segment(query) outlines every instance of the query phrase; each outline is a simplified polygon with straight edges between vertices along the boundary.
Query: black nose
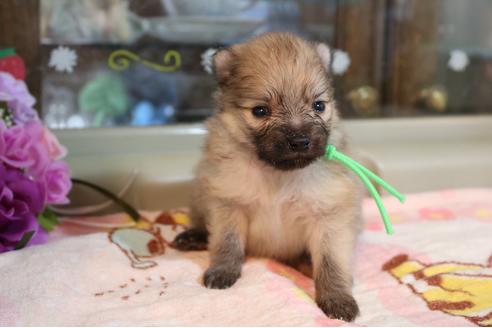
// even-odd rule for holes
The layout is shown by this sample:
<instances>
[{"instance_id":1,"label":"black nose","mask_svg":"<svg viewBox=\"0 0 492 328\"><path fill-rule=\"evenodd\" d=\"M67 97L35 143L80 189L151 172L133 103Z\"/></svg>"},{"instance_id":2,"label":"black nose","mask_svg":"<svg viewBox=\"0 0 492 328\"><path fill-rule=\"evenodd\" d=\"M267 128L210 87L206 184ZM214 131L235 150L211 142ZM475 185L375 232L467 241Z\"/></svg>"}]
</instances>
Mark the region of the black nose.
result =
<instances>
[{"instance_id":1,"label":"black nose","mask_svg":"<svg viewBox=\"0 0 492 328\"><path fill-rule=\"evenodd\" d=\"M310 139L304 136L295 136L297 137L292 137L288 139L288 142L291 150L294 151L298 152L308 150L310 143Z\"/></svg>"}]
</instances>

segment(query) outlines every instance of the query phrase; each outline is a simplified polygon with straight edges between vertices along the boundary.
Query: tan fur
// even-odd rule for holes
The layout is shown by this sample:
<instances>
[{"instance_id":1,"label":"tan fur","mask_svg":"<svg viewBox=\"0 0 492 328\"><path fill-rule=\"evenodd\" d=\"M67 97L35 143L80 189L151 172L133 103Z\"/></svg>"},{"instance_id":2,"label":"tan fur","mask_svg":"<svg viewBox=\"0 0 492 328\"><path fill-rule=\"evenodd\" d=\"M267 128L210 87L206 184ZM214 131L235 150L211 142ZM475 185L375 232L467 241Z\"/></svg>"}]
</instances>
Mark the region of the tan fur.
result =
<instances>
[{"instance_id":1,"label":"tan fur","mask_svg":"<svg viewBox=\"0 0 492 328\"><path fill-rule=\"evenodd\" d=\"M329 142L345 153L350 153L332 97L332 89L326 69L330 56L328 47L308 42L290 34L273 33L258 37L244 44L237 45L218 54L215 59L216 75L220 85L216 96L218 111L206 122L209 133L205 143L203 157L197 168L192 204L192 220L195 227L206 228L210 234L211 267L205 275L206 284L214 288L226 288L236 280L244 254L269 257L288 262L294 261L308 252L312 258L318 305L329 315L352 320L359 311L351 295L351 262L356 236L359 230L362 189L357 179L345 168L334 162L328 162L320 157L305 167L286 171L278 169L258 158L250 133L267 127L269 120L280 120L296 127L309 120L322 120L330 132ZM259 105L268 106L272 111L270 119L259 119L251 114L251 109ZM316 116L310 106L317 98L327 103L325 112Z\"/></svg>"}]
</instances>

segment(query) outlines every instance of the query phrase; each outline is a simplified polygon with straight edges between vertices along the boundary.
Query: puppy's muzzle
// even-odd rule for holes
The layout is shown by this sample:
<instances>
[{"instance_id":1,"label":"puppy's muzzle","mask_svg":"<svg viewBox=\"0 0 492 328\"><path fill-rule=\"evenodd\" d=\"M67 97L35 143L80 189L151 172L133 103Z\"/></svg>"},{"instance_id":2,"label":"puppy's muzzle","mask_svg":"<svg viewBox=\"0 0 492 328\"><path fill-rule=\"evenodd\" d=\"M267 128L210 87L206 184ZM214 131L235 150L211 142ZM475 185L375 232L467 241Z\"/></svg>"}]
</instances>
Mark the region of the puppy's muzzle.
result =
<instances>
[{"instance_id":1,"label":"puppy's muzzle","mask_svg":"<svg viewBox=\"0 0 492 328\"><path fill-rule=\"evenodd\" d=\"M309 150L311 142L309 137L308 137L304 135L295 135L297 136L288 137L287 140L290 150L294 152L305 152Z\"/></svg>"},{"instance_id":2,"label":"puppy's muzzle","mask_svg":"<svg viewBox=\"0 0 492 328\"><path fill-rule=\"evenodd\" d=\"M295 129L283 126L268 130L268 133L263 133L255 136L255 142L259 158L276 168L282 170L290 170L302 168L308 165L324 154L324 150L327 142L328 132L322 127L318 125L307 125L301 128Z\"/></svg>"}]
</instances>

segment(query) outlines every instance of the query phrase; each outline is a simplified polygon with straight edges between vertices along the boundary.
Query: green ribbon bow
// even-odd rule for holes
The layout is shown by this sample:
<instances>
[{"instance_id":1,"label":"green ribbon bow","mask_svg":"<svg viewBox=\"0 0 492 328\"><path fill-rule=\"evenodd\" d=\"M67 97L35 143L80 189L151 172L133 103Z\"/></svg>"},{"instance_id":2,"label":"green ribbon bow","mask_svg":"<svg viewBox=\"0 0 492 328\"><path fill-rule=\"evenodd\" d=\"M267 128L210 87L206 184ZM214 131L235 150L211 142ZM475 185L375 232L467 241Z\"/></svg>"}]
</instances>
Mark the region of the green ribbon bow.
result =
<instances>
[{"instance_id":1,"label":"green ribbon bow","mask_svg":"<svg viewBox=\"0 0 492 328\"><path fill-rule=\"evenodd\" d=\"M371 194L376 203L382 218L387 234L393 234L394 231L388 215L380 196L373 184L371 183L370 179L377 183L387 190L391 194L397 198L402 204L405 200L405 196L399 193L396 189L365 167L353 159L338 151L334 145L328 145L324 157L330 160L336 160L357 174Z\"/></svg>"}]
</instances>

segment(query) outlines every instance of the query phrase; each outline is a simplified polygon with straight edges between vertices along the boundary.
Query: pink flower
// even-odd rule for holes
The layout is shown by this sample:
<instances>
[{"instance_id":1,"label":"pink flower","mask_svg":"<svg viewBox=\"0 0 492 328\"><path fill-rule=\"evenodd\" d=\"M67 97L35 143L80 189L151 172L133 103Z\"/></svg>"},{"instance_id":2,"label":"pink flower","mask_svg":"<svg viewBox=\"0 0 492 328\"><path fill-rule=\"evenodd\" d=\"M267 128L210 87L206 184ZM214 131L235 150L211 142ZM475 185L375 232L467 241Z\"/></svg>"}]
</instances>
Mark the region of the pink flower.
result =
<instances>
[{"instance_id":1,"label":"pink flower","mask_svg":"<svg viewBox=\"0 0 492 328\"><path fill-rule=\"evenodd\" d=\"M71 188L70 171L69 166L65 162L61 161L54 161L49 165L44 174L44 183L46 191L46 200L47 204L65 204L69 202L67 195Z\"/></svg>"},{"instance_id":2,"label":"pink flower","mask_svg":"<svg viewBox=\"0 0 492 328\"><path fill-rule=\"evenodd\" d=\"M49 129L45 128L44 128L42 136L42 140L45 147L48 153L49 157L53 160L58 160L66 156L67 152L66 148L61 145L58 140Z\"/></svg>"},{"instance_id":3,"label":"pink flower","mask_svg":"<svg viewBox=\"0 0 492 328\"><path fill-rule=\"evenodd\" d=\"M0 161L4 162L9 165L16 168L26 168L34 164L34 162L30 157L29 150L32 141L23 126L14 126L10 128L7 128L4 122L0 119Z\"/></svg>"},{"instance_id":4,"label":"pink flower","mask_svg":"<svg viewBox=\"0 0 492 328\"><path fill-rule=\"evenodd\" d=\"M34 178L40 177L47 167L51 160L49 156L48 150L42 141L43 131L44 129L40 121L34 121L21 125L15 125L9 128L5 126L4 122L0 120L0 160L13 167L26 170L28 174Z\"/></svg>"},{"instance_id":5,"label":"pink flower","mask_svg":"<svg viewBox=\"0 0 492 328\"><path fill-rule=\"evenodd\" d=\"M63 204L68 202L67 195L71 188L70 173L68 165L61 161L57 160L65 155L66 151L58 142L55 136L49 131L43 127L40 121L32 121L22 125L15 125L10 128L6 127L3 121L0 120L0 161L14 168L24 170L25 174L32 179L41 183L45 191L47 204Z\"/></svg>"},{"instance_id":6,"label":"pink flower","mask_svg":"<svg viewBox=\"0 0 492 328\"><path fill-rule=\"evenodd\" d=\"M36 179L40 177L47 168L51 161L48 150L45 146L43 142L43 134L44 128L40 121L35 121L25 124L23 127L28 137L31 142L28 146L28 150L29 156L33 163L27 167L27 173Z\"/></svg>"}]
</instances>

